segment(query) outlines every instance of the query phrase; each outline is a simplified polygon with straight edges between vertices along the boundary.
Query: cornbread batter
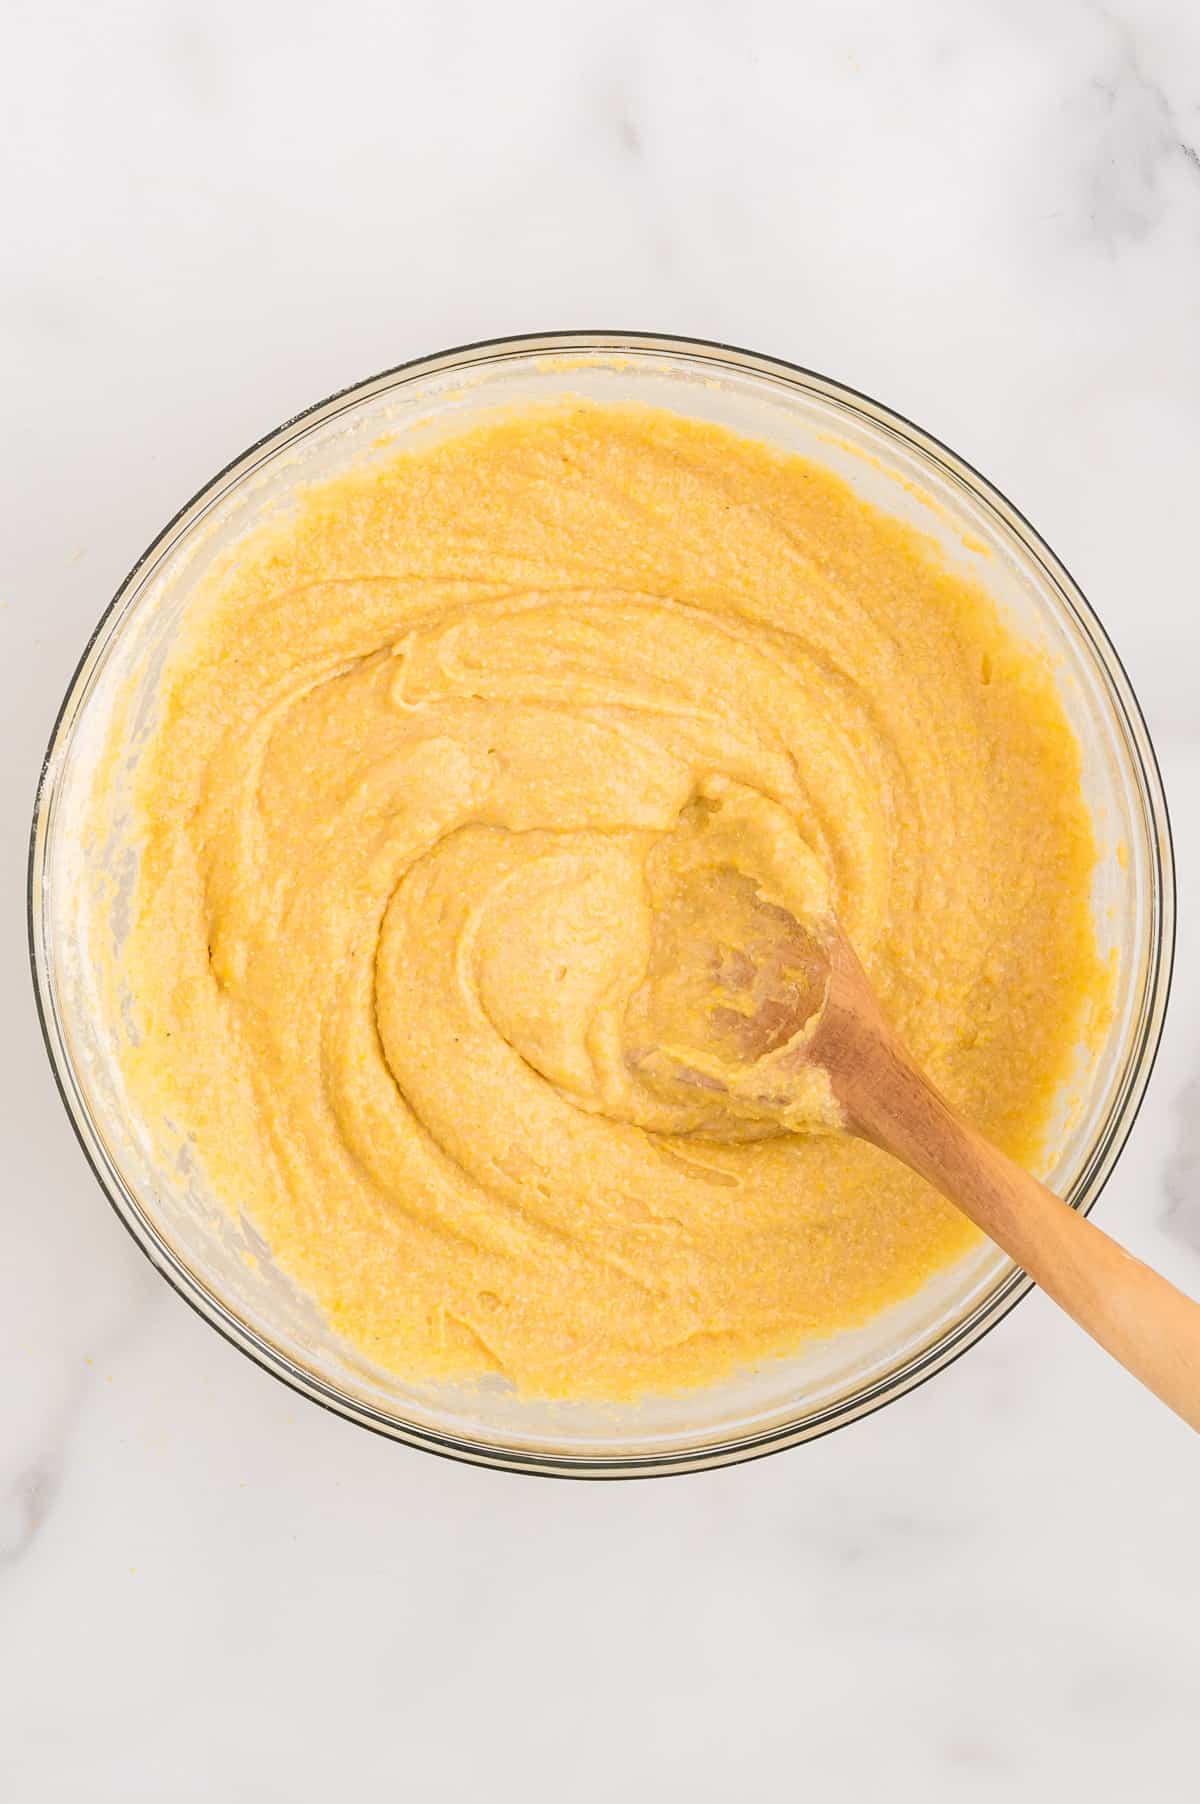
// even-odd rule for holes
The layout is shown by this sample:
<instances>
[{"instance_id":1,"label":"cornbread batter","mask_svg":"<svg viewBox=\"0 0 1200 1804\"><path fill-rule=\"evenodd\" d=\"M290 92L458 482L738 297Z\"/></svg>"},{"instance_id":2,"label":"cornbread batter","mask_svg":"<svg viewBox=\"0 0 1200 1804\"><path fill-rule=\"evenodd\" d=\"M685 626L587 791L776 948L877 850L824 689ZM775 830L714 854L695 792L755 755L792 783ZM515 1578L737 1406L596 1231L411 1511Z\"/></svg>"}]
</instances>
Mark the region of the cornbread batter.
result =
<instances>
[{"instance_id":1,"label":"cornbread batter","mask_svg":"<svg viewBox=\"0 0 1200 1804\"><path fill-rule=\"evenodd\" d=\"M660 1085L629 1051L661 1029L638 1013L639 985L672 931L687 996L686 935L670 905L699 866L714 876L714 918L744 880L785 908L836 909L900 1035L954 1105L1018 1159L1032 1161L1101 980L1087 897L1095 854L1074 745L1046 669L1008 635L984 597L940 568L924 543L817 467L664 413L579 406L521 414L309 490L295 514L243 541L176 653L138 795L143 847L136 918L122 957L142 1036L127 1058L130 1088L149 1119L182 1123L216 1194L257 1222L277 1259L316 1296L333 1325L381 1364L420 1376L501 1373L530 1394L616 1397L696 1383L872 1315L966 1249L976 1232L917 1178L843 1133L819 1072L789 1134L743 1118L725 1094Z\"/></svg>"}]
</instances>

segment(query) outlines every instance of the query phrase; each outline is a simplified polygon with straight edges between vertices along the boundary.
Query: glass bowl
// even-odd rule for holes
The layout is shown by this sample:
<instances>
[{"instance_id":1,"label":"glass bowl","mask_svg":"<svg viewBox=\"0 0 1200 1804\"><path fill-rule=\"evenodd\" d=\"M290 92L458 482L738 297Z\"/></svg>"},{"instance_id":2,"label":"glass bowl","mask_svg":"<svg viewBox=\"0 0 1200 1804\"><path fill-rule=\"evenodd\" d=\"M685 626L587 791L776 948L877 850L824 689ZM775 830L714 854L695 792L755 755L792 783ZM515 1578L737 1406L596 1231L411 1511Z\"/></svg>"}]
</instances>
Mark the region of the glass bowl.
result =
<instances>
[{"instance_id":1,"label":"glass bowl","mask_svg":"<svg viewBox=\"0 0 1200 1804\"><path fill-rule=\"evenodd\" d=\"M312 1302L277 1268L251 1223L226 1213L195 1173L157 1163L149 1135L124 1096L111 1025L121 1000L105 994L86 952L96 933L122 936L138 854L130 837L129 782L155 716L161 678L182 620L210 563L269 511L286 507L297 485L471 424L488 411L567 396L646 403L726 426L830 466L867 499L925 531L949 566L980 581L1021 636L1045 650L1082 751L1084 787L1101 847L1092 900L1101 947L1116 954L1115 1009L1104 1045L1081 1053L1050 1136L1044 1178L1082 1212L1091 1209L1125 1142L1150 1073L1167 1002L1173 942L1173 873L1166 802L1146 724L1117 655L1071 576L1017 510L954 452L876 402L810 371L729 347L646 334L582 332L490 341L422 359L368 380L305 411L230 463L168 524L119 589L85 651L54 726L35 806L30 861L30 936L37 998L50 1060L72 1123L103 1190L140 1247L180 1294L242 1351L299 1392L355 1422L418 1447L493 1467L594 1478L675 1473L746 1459L822 1435L895 1399L948 1364L1005 1315L1031 1286L1022 1272L986 1242L875 1320L698 1391L612 1406L525 1399L504 1385L415 1382L375 1368L329 1329ZM98 829L83 829L119 697L136 698L122 722L123 750L105 778Z\"/></svg>"}]
</instances>

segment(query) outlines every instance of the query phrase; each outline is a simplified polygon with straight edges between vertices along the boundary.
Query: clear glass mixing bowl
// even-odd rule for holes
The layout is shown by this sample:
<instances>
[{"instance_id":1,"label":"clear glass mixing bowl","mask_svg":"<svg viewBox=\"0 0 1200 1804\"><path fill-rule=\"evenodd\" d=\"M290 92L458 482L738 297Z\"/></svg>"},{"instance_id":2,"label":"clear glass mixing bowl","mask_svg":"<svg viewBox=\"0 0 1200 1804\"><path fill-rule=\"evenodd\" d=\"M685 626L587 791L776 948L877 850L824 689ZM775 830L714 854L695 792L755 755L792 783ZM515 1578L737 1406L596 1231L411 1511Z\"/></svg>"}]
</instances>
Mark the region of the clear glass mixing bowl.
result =
<instances>
[{"instance_id":1,"label":"clear glass mixing bowl","mask_svg":"<svg viewBox=\"0 0 1200 1804\"><path fill-rule=\"evenodd\" d=\"M1167 1002L1173 941L1173 872L1165 797L1147 729L1120 660L1071 576L1016 509L951 450L877 403L815 373L729 347L644 334L579 332L486 342L420 360L368 380L300 414L227 466L168 524L119 589L85 651L54 728L36 801L30 860L30 937L38 1003L53 1070L77 1135L107 1197L154 1266L214 1326L250 1357L306 1396L360 1424L416 1446L490 1466L561 1475L631 1476L692 1470L753 1457L812 1438L864 1415L932 1376L993 1326L1030 1287L1026 1276L986 1244L874 1321L702 1390L618 1407L523 1398L501 1383L427 1384L375 1369L329 1330L311 1301L277 1268L251 1223L224 1212L195 1173L156 1164L149 1134L124 1097L110 1024L121 1000L105 994L87 955L94 931L120 937L138 855L130 836L129 783L155 714L163 667L209 564L269 511L286 507L297 485L475 422L486 411L570 395L646 403L724 425L831 466L865 497L932 536L948 564L982 582L1019 633L1046 650L1082 750L1085 788L1102 849L1093 892L1098 936L1117 953L1116 1007L1104 1046L1085 1054L1063 1095L1044 1178L1082 1211L1091 1209L1124 1144L1149 1076ZM85 835L83 823L116 702L133 685L125 751L106 783L101 831Z\"/></svg>"}]
</instances>

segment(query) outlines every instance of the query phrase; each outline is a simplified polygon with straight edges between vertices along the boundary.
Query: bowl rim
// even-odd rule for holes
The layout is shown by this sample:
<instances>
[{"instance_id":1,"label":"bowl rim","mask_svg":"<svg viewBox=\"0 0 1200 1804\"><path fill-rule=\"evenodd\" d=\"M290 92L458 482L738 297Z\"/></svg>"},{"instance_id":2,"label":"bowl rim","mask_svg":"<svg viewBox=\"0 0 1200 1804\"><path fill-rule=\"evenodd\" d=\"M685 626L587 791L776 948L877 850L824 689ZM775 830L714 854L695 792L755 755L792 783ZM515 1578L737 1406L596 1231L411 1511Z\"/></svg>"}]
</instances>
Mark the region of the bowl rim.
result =
<instances>
[{"instance_id":1,"label":"bowl rim","mask_svg":"<svg viewBox=\"0 0 1200 1804\"><path fill-rule=\"evenodd\" d=\"M1063 601L1103 666L1110 698L1121 716L1151 824L1151 956L1136 1050L1108 1128L1092 1149L1075 1187L1091 1192L1074 1206L1090 1214L1111 1175L1135 1124L1157 1059L1174 975L1177 887L1171 818L1157 753L1127 668L1100 619L1066 566L1008 496L951 447L899 412L852 386L789 360L720 341L669 333L576 328L476 340L403 361L308 405L254 441L203 483L158 532L124 577L90 633L57 710L37 780L29 843L26 896L30 966L39 1029L56 1088L91 1173L125 1229L161 1276L219 1334L263 1370L319 1406L381 1436L435 1455L495 1470L564 1478L625 1479L680 1475L748 1461L831 1434L919 1387L984 1338L1035 1286L1015 1265L954 1327L849 1398L837 1399L802 1420L692 1448L643 1453L563 1454L471 1439L392 1416L320 1379L238 1317L176 1254L102 1151L61 1032L39 906L59 747L72 725L95 661L118 622L124 603L149 566L161 559L235 471L244 479L262 454L307 423L314 427L370 393L462 365L559 352L687 357L818 390L918 450L985 504L1018 539Z\"/></svg>"}]
</instances>

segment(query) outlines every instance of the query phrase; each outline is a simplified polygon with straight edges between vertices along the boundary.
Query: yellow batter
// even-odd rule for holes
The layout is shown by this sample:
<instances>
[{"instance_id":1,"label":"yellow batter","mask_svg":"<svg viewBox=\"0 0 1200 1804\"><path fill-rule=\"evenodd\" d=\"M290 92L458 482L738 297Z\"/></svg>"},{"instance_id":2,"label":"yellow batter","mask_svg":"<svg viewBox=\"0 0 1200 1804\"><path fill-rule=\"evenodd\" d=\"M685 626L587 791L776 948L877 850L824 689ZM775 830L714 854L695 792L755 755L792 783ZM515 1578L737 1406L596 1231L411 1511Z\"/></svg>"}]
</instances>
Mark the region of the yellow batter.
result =
<instances>
[{"instance_id":1,"label":"yellow batter","mask_svg":"<svg viewBox=\"0 0 1200 1804\"><path fill-rule=\"evenodd\" d=\"M246 1212L337 1328L383 1365L419 1376L501 1373L530 1394L616 1397L697 1383L871 1315L967 1248L975 1232L916 1178L837 1128L818 1076L795 1135L768 1130L700 1089L692 1100L629 1068L629 1038L651 1031L636 1005L667 888L697 862L751 879L778 902L836 908L899 1032L952 1102L1019 1160L1034 1161L1053 1097L1102 987L1087 898L1094 855L1075 747L1045 668L1010 638L983 597L939 568L924 544L817 467L666 414L578 406L523 414L310 490L297 514L245 541L177 653L138 795L145 856L122 971L136 999L142 1043L127 1056L130 1086L149 1119L183 1123L217 1194Z\"/></svg>"}]
</instances>

